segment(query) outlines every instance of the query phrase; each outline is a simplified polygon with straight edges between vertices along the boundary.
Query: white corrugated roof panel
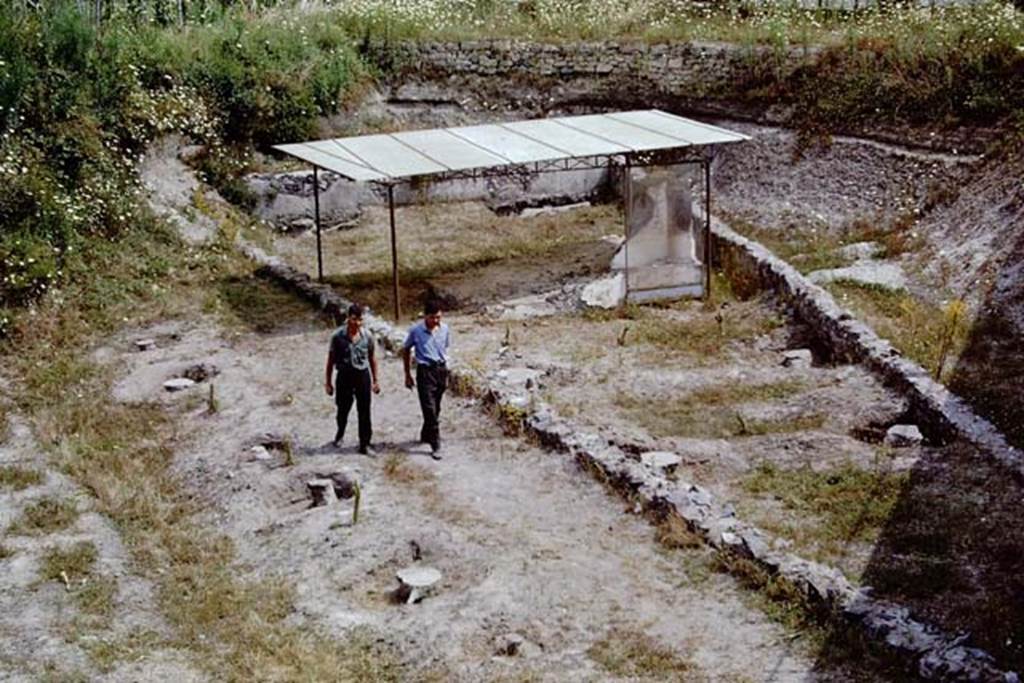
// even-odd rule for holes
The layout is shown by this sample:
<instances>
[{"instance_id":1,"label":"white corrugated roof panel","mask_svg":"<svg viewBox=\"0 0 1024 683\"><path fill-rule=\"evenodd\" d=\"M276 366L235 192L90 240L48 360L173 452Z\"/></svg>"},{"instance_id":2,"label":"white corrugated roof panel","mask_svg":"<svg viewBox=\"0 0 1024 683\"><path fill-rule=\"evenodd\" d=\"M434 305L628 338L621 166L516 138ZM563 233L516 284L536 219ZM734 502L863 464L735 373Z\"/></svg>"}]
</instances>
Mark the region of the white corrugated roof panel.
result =
<instances>
[{"instance_id":1,"label":"white corrugated roof panel","mask_svg":"<svg viewBox=\"0 0 1024 683\"><path fill-rule=\"evenodd\" d=\"M686 141L694 145L701 145L721 143L724 138L733 142L748 140L747 136L714 126L657 110L648 111L637 111L608 114L609 118Z\"/></svg>"},{"instance_id":2,"label":"white corrugated roof panel","mask_svg":"<svg viewBox=\"0 0 1024 683\"><path fill-rule=\"evenodd\" d=\"M635 151L645 151L683 146L690 146L690 142L615 119L608 115L586 115L588 116L568 117L558 121L562 124Z\"/></svg>"},{"instance_id":3,"label":"white corrugated roof panel","mask_svg":"<svg viewBox=\"0 0 1024 683\"><path fill-rule=\"evenodd\" d=\"M356 181L383 181L390 180L389 176L385 174L346 160L337 155L330 154L319 149L312 144L300 143L299 144L277 145L275 149L308 162L315 166L334 172Z\"/></svg>"},{"instance_id":4,"label":"white corrugated roof panel","mask_svg":"<svg viewBox=\"0 0 1024 683\"><path fill-rule=\"evenodd\" d=\"M490 124L484 125L460 127L451 129L453 134L502 156L509 163L525 163L565 158L565 151L550 146L517 132L510 125Z\"/></svg>"},{"instance_id":5,"label":"white corrugated roof panel","mask_svg":"<svg viewBox=\"0 0 1024 683\"><path fill-rule=\"evenodd\" d=\"M275 146L280 151L357 181L391 182L412 177L543 162L594 157L611 157L641 152L740 142L750 138L739 133L656 110L626 112L518 121L505 123L358 136Z\"/></svg>"},{"instance_id":6,"label":"white corrugated roof panel","mask_svg":"<svg viewBox=\"0 0 1024 683\"><path fill-rule=\"evenodd\" d=\"M629 148L563 124L563 119L549 119L527 120L505 124L505 127L562 151L565 158L620 154L632 151Z\"/></svg>"},{"instance_id":7,"label":"white corrugated roof panel","mask_svg":"<svg viewBox=\"0 0 1024 683\"><path fill-rule=\"evenodd\" d=\"M456 135L449 129L433 129L427 130L396 133L392 136L418 150L424 155L450 170L461 170L504 165L508 163L506 159L482 147L476 145Z\"/></svg>"}]
</instances>

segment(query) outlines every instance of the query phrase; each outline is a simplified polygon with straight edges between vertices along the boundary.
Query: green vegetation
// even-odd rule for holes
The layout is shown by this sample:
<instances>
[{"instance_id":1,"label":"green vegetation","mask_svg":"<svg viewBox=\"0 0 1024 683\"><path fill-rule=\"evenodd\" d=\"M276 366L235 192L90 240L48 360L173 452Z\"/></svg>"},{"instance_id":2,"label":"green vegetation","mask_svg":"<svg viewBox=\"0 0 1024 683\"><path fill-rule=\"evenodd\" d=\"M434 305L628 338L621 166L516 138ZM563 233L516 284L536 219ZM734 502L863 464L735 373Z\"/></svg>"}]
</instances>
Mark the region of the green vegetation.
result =
<instances>
[{"instance_id":1,"label":"green vegetation","mask_svg":"<svg viewBox=\"0 0 1024 683\"><path fill-rule=\"evenodd\" d=\"M217 292L225 322L240 325L259 333L271 333L285 329L299 322L310 323L315 317L308 304L280 287L264 279L249 275L225 278L218 284Z\"/></svg>"},{"instance_id":2,"label":"green vegetation","mask_svg":"<svg viewBox=\"0 0 1024 683\"><path fill-rule=\"evenodd\" d=\"M865 469L849 463L817 472L808 467L798 469L786 469L764 461L743 482L744 489L755 496L769 496L778 501L787 509L803 514L814 515L818 521L797 524L778 519L777 515L759 514L753 510L744 512L747 517L767 530L793 540L817 556L832 559L843 555L845 547L853 542L870 542L876 539L879 532L890 516L907 482L906 473L894 473L883 468Z\"/></svg>"},{"instance_id":3,"label":"green vegetation","mask_svg":"<svg viewBox=\"0 0 1024 683\"><path fill-rule=\"evenodd\" d=\"M18 519L10 526L9 533L30 535L51 533L65 528L71 525L78 517L78 512L73 502L61 500L51 497L43 497L27 505Z\"/></svg>"},{"instance_id":4,"label":"green vegetation","mask_svg":"<svg viewBox=\"0 0 1024 683\"><path fill-rule=\"evenodd\" d=\"M4 465L0 467L0 488L11 489L17 491L42 483L43 479L42 473L33 469L28 469L13 465Z\"/></svg>"},{"instance_id":5,"label":"green vegetation","mask_svg":"<svg viewBox=\"0 0 1024 683\"><path fill-rule=\"evenodd\" d=\"M246 163L248 147L311 135L318 115L336 111L343 97L366 76L350 36L342 26L303 14L288 17L216 11L206 23L179 28L166 27L124 12L109 17L100 30L70 2L41 3L39 11L22 12L7 2L0 10L0 221L0 336L9 333L16 310L38 301L44 294L73 281L97 242L123 243L147 223L139 196L136 165L150 140L175 131L206 145L206 153L198 162L205 178L239 201L246 200L235 179Z\"/></svg>"},{"instance_id":6,"label":"green vegetation","mask_svg":"<svg viewBox=\"0 0 1024 683\"><path fill-rule=\"evenodd\" d=\"M77 582L89 576L96 562L98 555L95 545L90 542L82 542L65 549L57 548L52 548L47 551L43 558L40 578L47 581L60 581Z\"/></svg>"},{"instance_id":7,"label":"green vegetation","mask_svg":"<svg viewBox=\"0 0 1024 683\"><path fill-rule=\"evenodd\" d=\"M611 674L620 677L627 677L633 680L670 681L680 683L687 683L707 680L694 663L673 649L661 645L653 638L641 632L621 629L612 632L590 647L588 651L589 657Z\"/></svg>"},{"instance_id":8,"label":"green vegetation","mask_svg":"<svg viewBox=\"0 0 1024 683\"><path fill-rule=\"evenodd\" d=\"M816 429L824 424L825 416L814 413L782 419L752 420L744 418L734 407L746 403L759 403L783 400L808 389L806 384L796 381L783 381L765 384L729 384L715 385L698 389L677 400L667 401L661 398L623 394L616 397L616 405L628 412L631 418L656 437L679 436L701 438L724 438Z\"/></svg>"},{"instance_id":9,"label":"green vegetation","mask_svg":"<svg viewBox=\"0 0 1024 683\"><path fill-rule=\"evenodd\" d=\"M970 331L970 326L961 301L955 299L941 307L926 302L905 291L896 291L852 281L841 280L826 285L839 304L850 308L882 337L888 340L905 355L942 380L947 380L954 367L948 360L959 355L967 344Z\"/></svg>"},{"instance_id":10,"label":"green vegetation","mask_svg":"<svg viewBox=\"0 0 1024 683\"><path fill-rule=\"evenodd\" d=\"M851 264L851 260L837 253L842 246L862 242L876 242L879 246L878 258L892 258L904 253L915 251L923 245L923 239L913 230L915 223L913 215L905 214L889 220L875 220L861 219L850 222L837 232L830 232L827 225L790 224L779 230L768 230L736 216L727 216L730 226L745 236L759 242L804 274L819 270L843 267Z\"/></svg>"},{"instance_id":11,"label":"green vegetation","mask_svg":"<svg viewBox=\"0 0 1024 683\"><path fill-rule=\"evenodd\" d=\"M581 314L584 319L596 323L605 323L620 319L622 326L615 340L619 346L647 345L661 355L667 353L685 355L688 360L700 364L713 362L729 352L729 342L743 343L751 341L780 327L783 323L774 310L758 298L746 301L737 301L728 287L719 283L713 286L715 301L713 312L700 311L693 302L682 302L665 307L628 305L612 310L588 309Z\"/></svg>"}]
</instances>

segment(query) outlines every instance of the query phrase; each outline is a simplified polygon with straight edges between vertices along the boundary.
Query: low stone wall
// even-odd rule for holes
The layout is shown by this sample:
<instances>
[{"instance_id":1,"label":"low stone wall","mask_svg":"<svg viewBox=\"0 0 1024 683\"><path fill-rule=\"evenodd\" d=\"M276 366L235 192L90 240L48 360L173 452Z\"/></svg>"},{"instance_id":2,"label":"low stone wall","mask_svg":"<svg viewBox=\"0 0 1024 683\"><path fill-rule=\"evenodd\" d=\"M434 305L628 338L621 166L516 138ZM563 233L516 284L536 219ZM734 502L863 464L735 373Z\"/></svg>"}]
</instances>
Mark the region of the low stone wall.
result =
<instances>
[{"instance_id":1,"label":"low stone wall","mask_svg":"<svg viewBox=\"0 0 1024 683\"><path fill-rule=\"evenodd\" d=\"M505 40L453 42L405 42L394 48L400 64L406 65L399 80L406 80L415 75L428 78L448 78L455 76L493 78L497 76L515 78L521 81L564 81L579 78L625 86L621 94L649 102L656 92L701 100L720 91L725 83L735 87L748 79L752 67L788 72L816 58L817 50L792 49L784 53L764 47L705 42L649 44L638 42L584 42L552 44ZM600 86L592 92L601 93Z\"/></svg>"},{"instance_id":2,"label":"low stone wall","mask_svg":"<svg viewBox=\"0 0 1024 683\"><path fill-rule=\"evenodd\" d=\"M761 286L775 291L786 297L799 316L812 327L836 359L862 363L909 398L915 421L923 427L927 435L939 441L959 437L978 446L1002 464L1019 479L1024 480L1024 454L1009 444L1004 436L995 426L975 413L965 401L931 378L923 368L902 356L901 352L839 305L825 289L811 283L794 268L761 245L738 234L719 221L712 219L712 237L716 263L726 263L742 279L755 279Z\"/></svg>"},{"instance_id":3,"label":"low stone wall","mask_svg":"<svg viewBox=\"0 0 1024 683\"><path fill-rule=\"evenodd\" d=\"M400 206L428 202L464 201L482 201L497 212L516 211L526 207L600 200L609 193L609 172L605 169L591 169L533 174L527 177L499 176L413 185L405 182L395 186L395 203ZM274 174L251 174L246 179L247 186L258 197L254 212L258 218L284 230L301 230L314 226L314 190L312 169ZM365 206L386 204L386 190L378 185L350 181L333 173L319 171L321 225L326 229L352 222L358 218Z\"/></svg>"}]
</instances>

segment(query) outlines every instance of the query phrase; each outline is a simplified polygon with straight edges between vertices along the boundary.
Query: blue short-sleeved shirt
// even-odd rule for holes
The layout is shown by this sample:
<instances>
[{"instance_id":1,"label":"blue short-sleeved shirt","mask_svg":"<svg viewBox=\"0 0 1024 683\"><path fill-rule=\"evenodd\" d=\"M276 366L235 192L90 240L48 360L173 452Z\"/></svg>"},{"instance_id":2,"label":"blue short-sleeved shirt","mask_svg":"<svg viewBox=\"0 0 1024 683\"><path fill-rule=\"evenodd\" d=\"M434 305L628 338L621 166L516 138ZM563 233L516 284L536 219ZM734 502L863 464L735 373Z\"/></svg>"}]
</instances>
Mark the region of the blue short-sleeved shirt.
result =
<instances>
[{"instance_id":1,"label":"blue short-sleeved shirt","mask_svg":"<svg viewBox=\"0 0 1024 683\"><path fill-rule=\"evenodd\" d=\"M425 323L421 321L411 327L403 345L404 350L415 349L415 359L418 364L446 363L448 359L448 351L450 343L450 334L448 326L442 322L432 332L426 328Z\"/></svg>"}]
</instances>

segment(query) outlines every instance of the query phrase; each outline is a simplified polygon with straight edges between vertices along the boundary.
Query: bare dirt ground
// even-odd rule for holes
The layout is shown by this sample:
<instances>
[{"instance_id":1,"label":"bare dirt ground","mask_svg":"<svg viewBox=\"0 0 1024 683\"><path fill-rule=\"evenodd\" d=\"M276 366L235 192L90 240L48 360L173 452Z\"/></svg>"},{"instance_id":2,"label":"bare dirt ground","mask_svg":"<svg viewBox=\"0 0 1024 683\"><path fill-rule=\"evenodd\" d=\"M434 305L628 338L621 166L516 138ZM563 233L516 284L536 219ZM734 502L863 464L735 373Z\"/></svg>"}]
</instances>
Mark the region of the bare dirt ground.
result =
<instances>
[{"instance_id":1,"label":"bare dirt ground","mask_svg":"<svg viewBox=\"0 0 1024 683\"><path fill-rule=\"evenodd\" d=\"M747 519L778 535L798 552L840 567L850 578L875 587L877 595L913 606L916 613L952 631L969 630L977 642L1016 666L1020 610L1012 609L998 620L990 617L996 607L1004 611L1015 585L1005 567L1020 539L1000 538L994 530L1011 524L1016 486L984 462L984 457L966 445L929 443L914 448L892 449L880 444L886 427L906 419L904 400L858 366L834 366L818 350L812 333L789 320L784 306L767 298L739 302L721 291L719 308L707 311L698 303L631 309L615 314L566 313L523 321L500 319L515 307L495 305L502 296L535 294L550 282L525 277L516 290L491 288L484 269L447 267L437 279L425 274L422 292L472 291L476 297L453 318L461 360L474 368L531 367L545 372L540 394L563 415L622 444L645 449L675 451L684 457L680 476L706 484ZM356 234L329 236L344 243L345 259L332 262L332 277L354 299L376 296L387 307L383 217L370 212ZM405 209L403 240L420 245L445 243L445 227L415 218L415 208ZM586 216L577 227L573 215L563 216L563 240L582 241L615 231L616 218L595 230ZM799 348L816 349L813 368L783 367L783 352ZM965 531L939 543L942 523ZM301 267L300 256L286 247L280 250ZM458 216L466 209L451 205L445 215ZM429 274L430 257L424 256L418 267ZM937 482L958 479L946 490ZM572 267L562 275L572 281Z\"/></svg>"},{"instance_id":2,"label":"bare dirt ground","mask_svg":"<svg viewBox=\"0 0 1024 683\"><path fill-rule=\"evenodd\" d=\"M0 528L4 528L0 577L0 679L7 681L146 681L159 680L198 681L206 678L190 664L187 653L175 645L175 635L162 618L148 577L138 574L116 528L107 518L95 511L89 494L52 466L49 454L37 443L28 423L16 415L0 448L0 467L39 474L39 481L27 486L0 487Z\"/></svg>"},{"instance_id":3,"label":"bare dirt ground","mask_svg":"<svg viewBox=\"0 0 1024 683\"><path fill-rule=\"evenodd\" d=\"M230 537L241 555L238 571L293 584L298 593L296 620L320 625L335 634L364 627L398 649L410 680L637 680L795 681L800 680L847 680L847 676L814 664L806 643L789 635L752 606L730 578L709 570L703 551L664 550L645 521L623 511L623 503L582 474L568 458L548 453L501 434L469 400L447 398L443 422L444 460L434 463L413 439L420 419L414 396L402 387L400 363L392 358L382 362L384 392L374 402L378 458L359 456L349 444L338 451L326 444L333 432L333 404L322 392L322 366L328 330L303 320L266 334L229 332L208 319L144 331L170 341L142 354L131 350L128 336L115 340L97 356L123 369L114 394L121 401L162 401L190 438L176 456L176 467L206 508L205 520ZM304 483L316 475L342 471L361 483L362 501L358 524L351 524L351 502L311 509ZM397 570L413 563L415 553L445 576L435 595L416 605L395 605L390 598ZM213 379L219 410L208 415L205 384L181 394L166 394L161 382L197 362L215 365L221 372ZM268 430L287 435L293 445L293 465L278 451L271 460L255 460L251 448ZM500 655L503 640L513 633L525 639L517 656ZM606 650L613 643L632 643L632 655L609 657ZM656 656L662 669L638 669L636 661Z\"/></svg>"}]
</instances>

